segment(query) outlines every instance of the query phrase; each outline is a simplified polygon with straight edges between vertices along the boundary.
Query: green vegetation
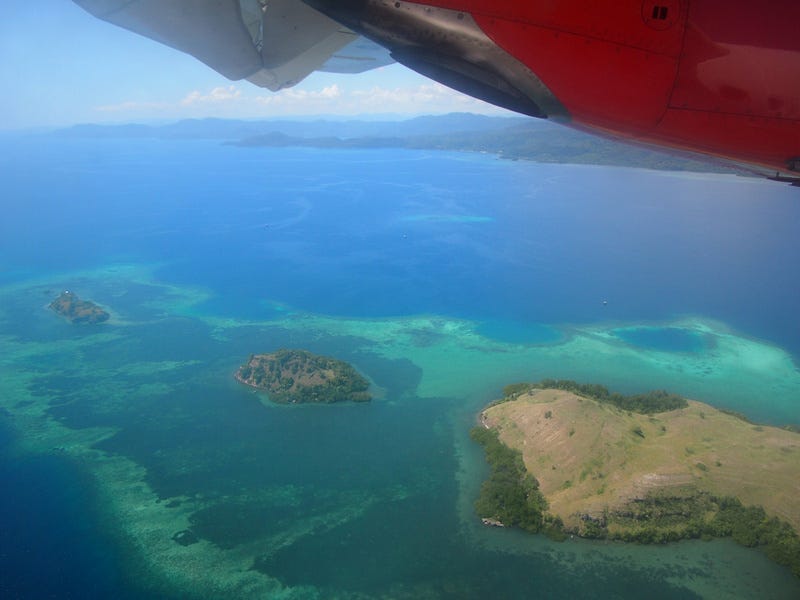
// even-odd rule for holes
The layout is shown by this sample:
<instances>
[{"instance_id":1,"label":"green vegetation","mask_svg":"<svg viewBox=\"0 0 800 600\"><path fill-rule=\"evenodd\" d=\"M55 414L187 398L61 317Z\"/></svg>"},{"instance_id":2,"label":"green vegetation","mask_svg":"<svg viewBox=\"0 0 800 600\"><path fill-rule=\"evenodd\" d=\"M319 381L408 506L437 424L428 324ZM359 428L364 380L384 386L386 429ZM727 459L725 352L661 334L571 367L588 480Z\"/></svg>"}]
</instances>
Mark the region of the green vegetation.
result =
<instances>
[{"instance_id":1,"label":"green vegetation","mask_svg":"<svg viewBox=\"0 0 800 600\"><path fill-rule=\"evenodd\" d=\"M251 355L246 363L239 368L235 376L240 382L267 391L271 400L281 403L330 403L344 401L367 401L371 399L368 392L369 384L350 364L329 357L319 356L303 350L292 350L282 349L270 354Z\"/></svg>"},{"instance_id":2,"label":"green vegetation","mask_svg":"<svg viewBox=\"0 0 800 600\"><path fill-rule=\"evenodd\" d=\"M583 384L570 380L545 379L536 383L519 383L508 385L503 388L504 397L500 402L514 400L522 394L535 389L555 389L567 391L586 398L613 405L623 410L644 414L651 414L669 411L687 407L688 403L683 397L661 390L650 391L644 394L631 395L627 396L614 392L610 392L606 387L599 384Z\"/></svg>"},{"instance_id":3,"label":"green vegetation","mask_svg":"<svg viewBox=\"0 0 800 600\"><path fill-rule=\"evenodd\" d=\"M718 501L719 511L710 524L708 534L719 536L731 536L733 540L742 545L761 548L771 560L790 567L794 575L800 577L800 538L790 525L774 517L769 518L762 507L746 507L736 498L723 498Z\"/></svg>"},{"instance_id":4,"label":"green vegetation","mask_svg":"<svg viewBox=\"0 0 800 600\"><path fill-rule=\"evenodd\" d=\"M753 506L745 507L738 499L731 497L719 498L704 492L696 492L686 495L668 495L660 492L629 503L624 510L605 515L582 533L586 537L642 543L665 543L688 539L722 537L730 537L742 546L760 548L769 558L782 565L788 566L796 576L800 577L800 538L788 523L767 515L762 507Z\"/></svg>"},{"instance_id":5,"label":"green vegetation","mask_svg":"<svg viewBox=\"0 0 800 600\"><path fill-rule=\"evenodd\" d=\"M544 525L556 535L559 529L553 520L549 519L545 522L545 512L547 508L547 502L539 490L538 481L526 471L521 453L508 447L500 441L496 431L480 427L474 427L470 432L471 438L483 447L491 470L489 479L482 484L479 497L475 503L475 509L479 516L495 520L507 526L514 526L533 533L541 531Z\"/></svg>"}]
</instances>

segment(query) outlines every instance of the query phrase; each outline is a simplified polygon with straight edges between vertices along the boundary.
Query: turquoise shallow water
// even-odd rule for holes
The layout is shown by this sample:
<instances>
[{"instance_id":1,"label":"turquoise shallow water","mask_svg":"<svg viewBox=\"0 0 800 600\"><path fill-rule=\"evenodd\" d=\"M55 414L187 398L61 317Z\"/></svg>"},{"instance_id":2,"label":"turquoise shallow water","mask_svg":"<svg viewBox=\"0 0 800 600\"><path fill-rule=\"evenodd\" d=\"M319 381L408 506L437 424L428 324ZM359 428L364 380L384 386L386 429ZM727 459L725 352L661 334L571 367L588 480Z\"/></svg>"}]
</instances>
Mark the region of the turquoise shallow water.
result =
<instances>
[{"instance_id":1,"label":"turquoise shallow water","mask_svg":"<svg viewBox=\"0 0 800 600\"><path fill-rule=\"evenodd\" d=\"M768 581L771 597L792 597L797 581L759 554L722 542L680 544L663 548L631 547L572 541L557 545L541 538L480 527L469 508L484 471L480 452L465 436L477 410L512 373L533 372L543 362L563 359L579 339L541 346L503 344L475 333L477 326L434 318L351 320L295 312L281 320L251 321L200 317L186 302L203 301L196 291L143 281L141 275L104 271L72 280L108 307L114 294L116 313L108 325L77 329L31 303L45 294L41 286L5 292L9 320L19 324L27 311L38 325L3 343L3 354L18 374L3 384L9 418L21 432L27 452L71 456L98 480L100 500L95 507L120 541L118 570L135 565L145 573L123 590L216 597L220 594L304 597L395 597L480 598L492 593L515 598L544 592L555 597L635 596L643 590L660 598L686 598L716 587L732 597L746 597ZM233 380L232 372L251 350L265 351L284 346L303 347L350 361L371 379L379 396L370 404L289 407L272 405ZM172 539L188 529L200 541L184 547ZM457 377L450 372L464 364L473 365ZM243 570L257 583L242 581ZM746 561L746 577L736 570ZM121 294L127 283L135 293Z\"/></svg>"},{"instance_id":2,"label":"turquoise shallow water","mask_svg":"<svg viewBox=\"0 0 800 600\"><path fill-rule=\"evenodd\" d=\"M557 341L562 338L562 334L556 329L543 324L514 321L493 320L479 324L476 330L479 334L501 342L524 344L545 344Z\"/></svg>"},{"instance_id":3,"label":"turquoise shallow water","mask_svg":"<svg viewBox=\"0 0 800 600\"><path fill-rule=\"evenodd\" d=\"M628 343L641 348L669 352L699 352L705 349L707 342L702 334L694 331L671 327L633 327L635 328L620 329L613 332L617 337Z\"/></svg>"},{"instance_id":4,"label":"turquoise shallow water","mask_svg":"<svg viewBox=\"0 0 800 600\"><path fill-rule=\"evenodd\" d=\"M776 328L773 319L790 314L785 299L798 291L795 275L771 276L771 258L797 249L780 232L799 212L780 195L754 223L747 256L737 250L744 239L736 218L753 210L747 190L728 178L702 180L636 172L621 191L614 178L592 168L579 171L596 196L586 199L565 167L505 163L481 157L415 152L368 153L260 152L209 145L107 142L110 146L26 147L3 163L11 220L4 221L0 299L0 394L4 420L16 436L6 455L67 458L91 484L30 468L29 475L57 488L97 486L87 513L63 512L86 527L50 531L74 551L72 569L83 577L60 584L64 597L153 594L159 597L430 598L532 597L794 598L799 582L760 554L722 541L645 547L570 541L557 545L539 537L481 527L470 508L485 468L480 452L466 437L475 414L509 382L555 376L602 382L625 393L663 387L773 423L791 422L798 416L800 380L792 352L793 324ZM289 407L272 405L231 378L248 353L298 346L349 361L371 380L377 398L370 404ZM722 290L708 289L705 267L645 241L663 235L663 219L686 222L685 244L702 225ZM106 306L113 316L106 325L78 328L55 317L45 305L63 288ZM637 198L656 181L677 196L711 192L711 208ZM749 295L725 296L767 278L772 286L758 300L772 312L751 314ZM96 547L113 548L103 572L120 573L100 582ZM681 280L682 295L653 295L642 278L661 290ZM661 215L649 221L621 219L626 212ZM173 538L186 530L198 541L184 547ZM647 260L627 256L629 247L649 248ZM740 268L752 255L766 260L756 270ZM10 519L42 510L33 500ZM613 230L587 241L589 227ZM714 202L717 186L728 192L723 204ZM770 225L774 235L766 240L758 229Z\"/></svg>"}]
</instances>

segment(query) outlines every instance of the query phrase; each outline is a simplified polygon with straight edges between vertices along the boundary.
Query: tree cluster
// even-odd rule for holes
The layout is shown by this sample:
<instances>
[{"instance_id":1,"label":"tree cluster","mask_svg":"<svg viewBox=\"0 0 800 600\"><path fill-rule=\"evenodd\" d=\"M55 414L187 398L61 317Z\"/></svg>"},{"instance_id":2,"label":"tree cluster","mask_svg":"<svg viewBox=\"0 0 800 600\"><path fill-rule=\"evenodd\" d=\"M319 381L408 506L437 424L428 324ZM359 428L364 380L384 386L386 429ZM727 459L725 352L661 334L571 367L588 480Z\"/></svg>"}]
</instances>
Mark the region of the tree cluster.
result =
<instances>
[{"instance_id":1,"label":"tree cluster","mask_svg":"<svg viewBox=\"0 0 800 600\"><path fill-rule=\"evenodd\" d=\"M271 400L281 403L303 403L307 402L328 403L347 401L370 401L369 382L364 378L349 364L329 357L319 356L303 350L293 350L281 349L271 354L263 355L250 355L247 362L237 370L237 377L246 383L267 390Z\"/></svg>"},{"instance_id":2,"label":"tree cluster","mask_svg":"<svg viewBox=\"0 0 800 600\"><path fill-rule=\"evenodd\" d=\"M496 431L480 427L474 427L470 433L471 438L483 447L490 470L489 478L482 484L479 496L475 503L475 509L479 516L496 520L507 526L513 526L535 533L542 529L544 522L544 514L548 506L547 501L539 490L539 483L526 469L520 452L510 448L501 442Z\"/></svg>"},{"instance_id":3,"label":"tree cluster","mask_svg":"<svg viewBox=\"0 0 800 600\"><path fill-rule=\"evenodd\" d=\"M773 561L789 567L796 576L800 577L800 538L789 524L775 517L769 517L761 506L744 506L736 497L716 497L707 493L700 492L689 496L671 496L655 495L632 502L625 511L612 514L585 529L582 535L588 537L650 544L674 542L684 539L730 537L737 543L747 547L759 548ZM612 522L624 527L619 530L609 531L607 525Z\"/></svg>"},{"instance_id":4,"label":"tree cluster","mask_svg":"<svg viewBox=\"0 0 800 600\"><path fill-rule=\"evenodd\" d=\"M625 395L615 392L610 392L605 386L598 384L584 384L569 380L545 379L536 383L519 383L508 385L503 388L504 397L503 401L513 400L523 393L536 389L556 389L568 391L577 395L605 403L611 404L623 410L645 414L653 414L688 407L686 399L678 395L662 390L655 390L643 394Z\"/></svg>"}]
</instances>

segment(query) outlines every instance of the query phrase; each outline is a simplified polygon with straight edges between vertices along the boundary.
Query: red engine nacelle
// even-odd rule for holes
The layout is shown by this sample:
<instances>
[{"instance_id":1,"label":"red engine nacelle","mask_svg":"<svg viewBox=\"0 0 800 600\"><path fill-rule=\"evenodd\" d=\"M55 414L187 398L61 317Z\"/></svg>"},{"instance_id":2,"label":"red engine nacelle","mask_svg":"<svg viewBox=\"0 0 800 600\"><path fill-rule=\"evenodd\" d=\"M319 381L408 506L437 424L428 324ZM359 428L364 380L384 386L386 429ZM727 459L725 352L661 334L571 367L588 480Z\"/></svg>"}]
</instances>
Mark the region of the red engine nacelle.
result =
<instances>
[{"instance_id":1,"label":"red engine nacelle","mask_svg":"<svg viewBox=\"0 0 800 600\"><path fill-rule=\"evenodd\" d=\"M652 144L707 154L750 165L765 174L799 175L800 169L800 4L794 0L772 0L761 4L745 0L548 0L521 2L494 0L424 0L416 2L390 2L379 0L304 0L326 14L390 49L397 61L463 91L520 112L562 120L574 126Z\"/></svg>"}]
</instances>

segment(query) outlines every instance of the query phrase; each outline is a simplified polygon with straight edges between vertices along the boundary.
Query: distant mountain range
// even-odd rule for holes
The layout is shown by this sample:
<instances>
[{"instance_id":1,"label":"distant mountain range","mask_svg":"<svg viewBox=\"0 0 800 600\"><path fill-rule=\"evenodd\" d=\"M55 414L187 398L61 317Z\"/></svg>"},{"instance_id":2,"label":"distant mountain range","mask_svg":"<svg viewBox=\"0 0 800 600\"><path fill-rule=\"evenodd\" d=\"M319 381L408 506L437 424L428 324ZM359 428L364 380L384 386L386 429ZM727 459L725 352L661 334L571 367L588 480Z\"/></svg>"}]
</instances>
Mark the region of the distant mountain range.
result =
<instances>
[{"instance_id":1,"label":"distant mountain range","mask_svg":"<svg viewBox=\"0 0 800 600\"><path fill-rule=\"evenodd\" d=\"M322 138L333 137L347 139L378 136L385 137L404 137L427 134L436 135L450 133L454 131L487 132L531 122L531 117L493 117L468 113L452 113L447 115L423 116L409 119L375 120L239 120L208 118L183 120L173 123L158 125L130 124L114 125L84 124L58 130L53 134L63 137L98 138L214 139L236 141L263 135L278 133L295 138Z\"/></svg>"},{"instance_id":2,"label":"distant mountain range","mask_svg":"<svg viewBox=\"0 0 800 600\"><path fill-rule=\"evenodd\" d=\"M186 120L164 125L127 124L123 125L78 125L56 131L49 135L77 138L215 139L234 145L250 147L308 147L337 149L356 148L397 148L479 152L495 154L503 158L543 162L627 166L667 170L683 170L703 172L742 173L734 168L594 136L544 121L526 117L495 117L465 113L453 113L439 116L423 116L405 120L370 121L356 120L341 121L331 120L273 120L255 121L216 119Z\"/></svg>"}]
</instances>

